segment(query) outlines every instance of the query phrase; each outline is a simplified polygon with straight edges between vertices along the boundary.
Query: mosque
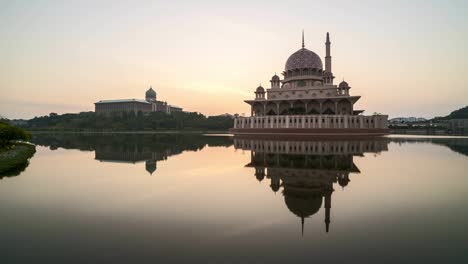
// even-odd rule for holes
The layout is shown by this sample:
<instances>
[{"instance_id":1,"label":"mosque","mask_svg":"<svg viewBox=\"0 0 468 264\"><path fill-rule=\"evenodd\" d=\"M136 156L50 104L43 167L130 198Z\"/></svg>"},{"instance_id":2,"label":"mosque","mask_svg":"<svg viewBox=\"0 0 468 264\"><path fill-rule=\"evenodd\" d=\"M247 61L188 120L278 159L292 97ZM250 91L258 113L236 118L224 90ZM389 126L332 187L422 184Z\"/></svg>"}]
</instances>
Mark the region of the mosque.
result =
<instances>
[{"instance_id":1,"label":"mosque","mask_svg":"<svg viewBox=\"0 0 468 264\"><path fill-rule=\"evenodd\" d=\"M328 141L308 140L310 141L300 140L296 141L288 140L250 138L246 137L234 137L234 148L244 150L251 150L251 161L245 166L253 169L255 178L260 182L266 179L270 180L270 188L275 193L281 190L284 197L284 202L288 210L300 219L303 234L305 219L314 217L324 207L324 215L325 231L329 233L331 222L332 195L335 190L334 185L339 185L341 189L345 190L351 181L350 174L360 174L360 171L353 161L354 156L361 156L365 153L379 153L388 150L388 139L384 137L355 140Z\"/></svg>"},{"instance_id":2,"label":"mosque","mask_svg":"<svg viewBox=\"0 0 468 264\"><path fill-rule=\"evenodd\" d=\"M130 99L108 100L102 100L95 103L95 112L98 113L109 114L113 112L134 112L135 114L141 111L142 113L157 112L163 112L169 114L173 112L181 112L182 108L170 105L166 102L157 100L157 95L155 90L151 87L146 91L144 100L140 99Z\"/></svg>"},{"instance_id":3,"label":"mosque","mask_svg":"<svg viewBox=\"0 0 468 264\"><path fill-rule=\"evenodd\" d=\"M271 88L266 89L260 86L255 90L255 98L244 101L251 106L251 117L239 117L234 120L234 126L230 131L234 134L300 134L309 135L322 134L331 135L336 134L343 135L382 135L388 133L387 115L376 114L368 116L361 115L365 111L356 109L354 105L361 97L350 94L351 86L344 80L338 85L333 84L335 77L332 71L331 42L329 33L326 34L325 51L325 67L323 67L321 58L314 52L305 48L303 32L302 37L302 47L287 59L282 80L276 73L271 79Z\"/></svg>"}]
</instances>

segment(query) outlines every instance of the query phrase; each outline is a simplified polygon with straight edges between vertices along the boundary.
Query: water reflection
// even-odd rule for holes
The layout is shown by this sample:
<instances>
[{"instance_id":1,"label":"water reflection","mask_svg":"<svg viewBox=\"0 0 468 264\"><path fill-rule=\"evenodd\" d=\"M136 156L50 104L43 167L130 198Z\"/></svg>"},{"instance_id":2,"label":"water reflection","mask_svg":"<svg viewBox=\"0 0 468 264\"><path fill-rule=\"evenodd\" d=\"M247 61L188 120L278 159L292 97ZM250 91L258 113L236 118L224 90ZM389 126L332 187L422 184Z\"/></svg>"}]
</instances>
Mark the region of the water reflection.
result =
<instances>
[{"instance_id":1,"label":"water reflection","mask_svg":"<svg viewBox=\"0 0 468 264\"><path fill-rule=\"evenodd\" d=\"M468 138L431 138L403 137L401 138L398 137L394 138L389 138L393 142L402 144L409 143L407 144L416 143L430 143L447 147L453 151L463 155L468 156Z\"/></svg>"},{"instance_id":2,"label":"water reflection","mask_svg":"<svg viewBox=\"0 0 468 264\"><path fill-rule=\"evenodd\" d=\"M0 173L0 180L4 179L5 178L14 177L19 175L26 170L26 169L29 165L29 160L19 166L10 170L6 171Z\"/></svg>"},{"instance_id":3,"label":"water reflection","mask_svg":"<svg viewBox=\"0 0 468 264\"><path fill-rule=\"evenodd\" d=\"M216 260L239 263L256 261L305 263L311 260L337 262L363 258L372 264L393 255L395 263L410 259L444 262L460 257L466 259L468 213L466 209L468 183L466 179L468 139L380 138L345 140L265 139L221 137L205 137L200 135L48 134L35 134L33 141L40 146L29 167L18 177L2 180L0 184L0 218L4 227L0 244L4 252L3 263L17 263L26 255L30 263L61 253L57 262L64 263L77 256L98 263L130 263L136 259L146 262L180 262Z\"/></svg>"},{"instance_id":4,"label":"water reflection","mask_svg":"<svg viewBox=\"0 0 468 264\"><path fill-rule=\"evenodd\" d=\"M334 184L339 184L343 189L350 183L350 173L361 173L352 160L355 155L361 156L365 153L378 153L388 150L388 138L375 138L356 140L327 141L279 140L250 139L246 138L234 138L234 145L236 149L251 150L251 162L245 166L255 168L255 177L260 181L269 178L272 191L276 193L283 187L284 201L288 209L301 220L302 235L304 231L304 223L305 219L315 214L323 207L325 211L325 230L329 233L330 223L331 198L334 190Z\"/></svg>"},{"instance_id":5,"label":"water reflection","mask_svg":"<svg viewBox=\"0 0 468 264\"><path fill-rule=\"evenodd\" d=\"M42 146L48 146L52 150L59 148L70 149L77 149L85 151L95 151L95 159L104 162L113 162L136 163L145 162L145 169L151 176L157 169L157 162L166 160L171 156L179 154L185 151L198 151L207 146L219 146L228 147L232 145L232 141L226 137L208 137L197 134L81 134L71 133L69 134L38 134L34 136L33 143Z\"/></svg>"}]
</instances>

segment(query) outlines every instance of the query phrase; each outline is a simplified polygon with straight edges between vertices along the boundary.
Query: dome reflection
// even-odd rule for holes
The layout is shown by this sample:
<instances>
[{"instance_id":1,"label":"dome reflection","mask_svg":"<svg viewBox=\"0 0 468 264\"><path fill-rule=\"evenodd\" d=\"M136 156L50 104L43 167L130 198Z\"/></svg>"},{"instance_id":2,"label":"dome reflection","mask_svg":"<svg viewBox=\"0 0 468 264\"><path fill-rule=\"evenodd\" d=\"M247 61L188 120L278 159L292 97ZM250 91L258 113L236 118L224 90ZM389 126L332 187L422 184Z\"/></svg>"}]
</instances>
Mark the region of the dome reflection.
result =
<instances>
[{"instance_id":1,"label":"dome reflection","mask_svg":"<svg viewBox=\"0 0 468 264\"><path fill-rule=\"evenodd\" d=\"M290 212L300 218L303 232L305 219L314 215L323 207L325 211L325 231L329 232L330 224L331 197L334 190L334 184L338 184L343 189L350 184L350 173L361 173L353 161L353 156L361 156L365 153L377 153L388 150L388 138L377 138L346 140L287 140L234 137L234 148L251 151L251 162L245 166L254 168L255 177L260 181L266 178L270 180L270 186L273 192L278 192L281 188L285 203Z\"/></svg>"}]
</instances>

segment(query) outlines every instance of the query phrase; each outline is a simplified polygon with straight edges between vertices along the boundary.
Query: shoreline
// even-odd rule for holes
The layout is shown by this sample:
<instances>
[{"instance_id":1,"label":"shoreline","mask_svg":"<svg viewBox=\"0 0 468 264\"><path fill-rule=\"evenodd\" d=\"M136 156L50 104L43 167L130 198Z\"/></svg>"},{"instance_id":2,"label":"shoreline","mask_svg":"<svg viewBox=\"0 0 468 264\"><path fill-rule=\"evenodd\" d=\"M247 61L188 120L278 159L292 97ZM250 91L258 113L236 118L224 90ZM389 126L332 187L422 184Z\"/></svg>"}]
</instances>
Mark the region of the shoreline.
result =
<instances>
[{"instance_id":1,"label":"shoreline","mask_svg":"<svg viewBox=\"0 0 468 264\"><path fill-rule=\"evenodd\" d=\"M152 131L142 130L123 130L119 131L103 130L28 130L32 134L143 134L141 135L148 134L146 135L155 134L189 134L212 135L232 135L231 131L225 130L205 130L207 131L199 130L156 130ZM420 133L423 131L397 131L390 129L389 133L385 136L391 136L410 137L414 136L429 137L459 137L463 138L468 136L468 135L453 133L455 134L443 133Z\"/></svg>"},{"instance_id":2,"label":"shoreline","mask_svg":"<svg viewBox=\"0 0 468 264\"><path fill-rule=\"evenodd\" d=\"M153 131L139 130L132 131L134 130L111 131L105 130L73 130L75 131L67 130L28 130L32 134L50 134L54 133L65 134L69 133L72 134L229 134L229 131L207 130L208 131L196 130L160 130L162 131L157 130Z\"/></svg>"},{"instance_id":3,"label":"shoreline","mask_svg":"<svg viewBox=\"0 0 468 264\"><path fill-rule=\"evenodd\" d=\"M16 143L12 149L0 151L0 178L3 176L13 176L17 175L17 173L22 171L28 164L30 158L34 156L36 149L35 145L27 143Z\"/></svg>"}]
</instances>

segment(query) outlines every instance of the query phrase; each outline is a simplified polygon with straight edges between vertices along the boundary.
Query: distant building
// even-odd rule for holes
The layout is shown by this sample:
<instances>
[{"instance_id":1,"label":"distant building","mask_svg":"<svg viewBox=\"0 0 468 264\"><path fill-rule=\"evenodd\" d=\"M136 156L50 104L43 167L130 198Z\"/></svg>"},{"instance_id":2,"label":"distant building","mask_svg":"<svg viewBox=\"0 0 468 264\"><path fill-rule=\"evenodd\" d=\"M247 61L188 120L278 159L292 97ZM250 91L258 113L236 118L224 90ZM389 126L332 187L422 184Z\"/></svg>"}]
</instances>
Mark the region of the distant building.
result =
<instances>
[{"instance_id":1,"label":"distant building","mask_svg":"<svg viewBox=\"0 0 468 264\"><path fill-rule=\"evenodd\" d=\"M452 132L462 134L468 134L468 119L452 119L450 120L449 121L449 128Z\"/></svg>"},{"instance_id":2,"label":"distant building","mask_svg":"<svg viewBox=\"0 0 468 264\"><path fill-rule=\"evenodd\" d=\"M18 126L23 126L28 124L28 121L26 120L21 119L18 119L14 120L9 120L9 122L11 125Z\"/></svg>"},{"instance_id":3,"label":"distant building","mask_svg":"<svg viewBox=\"0 0 468 264\"><path fill-rule=\"evenodd\" d=\"M424 118L408 117L396 117L398 118L393 118L388 121L391 123L406 123L421 122L425 122L428 120Z\"/></svg>"},{"instance_id":4,"label":"distant building","mask_svg":"<svg viewBox=\"0 0 468 264\"><path fill-rule=\"evenodd\" d=\"M235 118L239 117L239 114L235 113L237 114L233 114L225 113L226 114L217 115L220 117L224 117Z\"/></svg>"},{"instance_id":5,"label":"distant building","mask_svg":"<svg viewBox=\"0 0 468 264\"><path fill-rule=\"evenodd\" d=\"M183 110L181 107L173 106L170 105L169 108L170 108L170 112L182 112Z\"/></svg>"},{"instance_id":6,"label":"distant building","mask_svg":"<svg viewBox=\"0 0 468 264\"><path fill-rule=\"evenodd\" d=\"M131 99L109 100L102 100L95 103L95 113L101 113L108 114L112 112L134 112L135 114L140 111L144 113L155 112L162 112L166 113L179 112L183 111L183 109L179 107L170 105L166 102L157 100L157 95L155 91L150 87L145 94L145 100L141 99Z\"/></svg>"}]
</instances>

